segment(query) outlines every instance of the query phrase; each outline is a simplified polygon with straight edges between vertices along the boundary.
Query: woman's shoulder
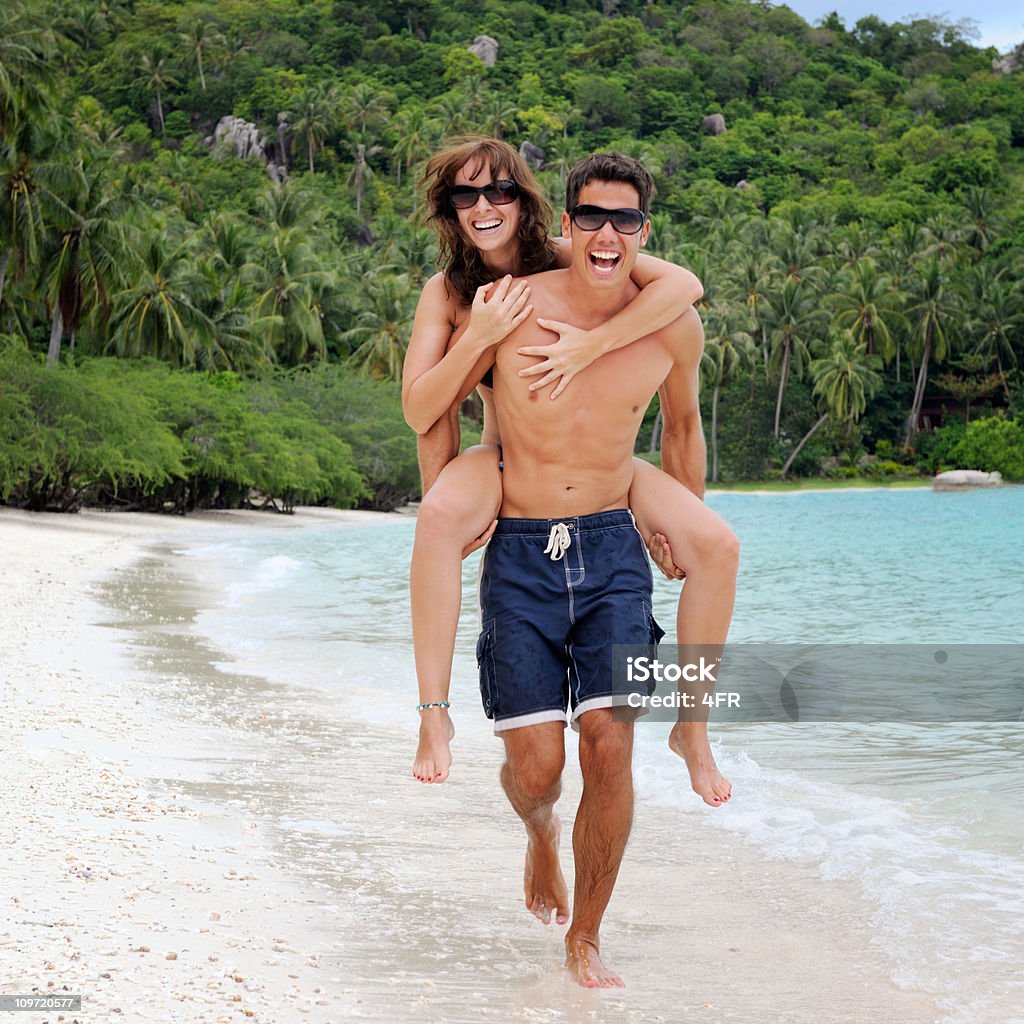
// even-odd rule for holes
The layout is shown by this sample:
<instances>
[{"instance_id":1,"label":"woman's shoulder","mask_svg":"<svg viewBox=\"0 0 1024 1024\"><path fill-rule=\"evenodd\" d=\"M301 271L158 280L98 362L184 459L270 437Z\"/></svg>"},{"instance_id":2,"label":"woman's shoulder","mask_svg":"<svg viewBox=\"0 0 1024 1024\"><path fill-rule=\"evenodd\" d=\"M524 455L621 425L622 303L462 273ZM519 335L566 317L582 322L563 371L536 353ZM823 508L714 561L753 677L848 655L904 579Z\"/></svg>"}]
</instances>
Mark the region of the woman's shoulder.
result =
<instances>
[{"instance_id":1,"label":"woman's shoulder","mask_svg":"<svg viewBox=\"0 0 1024 1024\"><path fill-rule=\"evenodd\" d=\"M438 272L427 281L421 292L418 309L420 313L426 312L439 319L446 319L454 328L465 315L465 309L456 292L447 281L443 272Z\"/></svg>"}]
</instances>

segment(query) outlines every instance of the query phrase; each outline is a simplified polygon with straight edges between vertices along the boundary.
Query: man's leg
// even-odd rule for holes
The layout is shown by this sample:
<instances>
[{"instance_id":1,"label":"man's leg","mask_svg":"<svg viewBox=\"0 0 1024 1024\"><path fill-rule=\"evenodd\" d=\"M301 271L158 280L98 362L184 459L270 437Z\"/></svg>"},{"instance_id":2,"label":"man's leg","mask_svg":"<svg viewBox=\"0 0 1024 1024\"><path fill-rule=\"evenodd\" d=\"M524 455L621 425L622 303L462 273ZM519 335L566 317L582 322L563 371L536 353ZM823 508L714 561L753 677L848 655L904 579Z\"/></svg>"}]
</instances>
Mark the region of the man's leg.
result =
<instances>
[{"instance_id":1,"label":"man's leg","mask_svg":"<svg viewBox=\"0 0 1024 1024\"><path fill-rule=\"evenodd\" d=\"M598 708L583 713L578 720L580 732L579 754L584 787L573 834L573 846L575 859L574 914L565 939L567 955L566 965L578 983L587 987L623 987L622 980L602 964L599 952L599 932L602 919L612 893L632 823L633 803L632 759L633 722L615 721L611 709Z\"/></svg>"},{"instance_id":2,"label":"man's leg","mask_svg":"<svg viewBox=\"0 0 1024 1024\"><path fill-rule=\"evenodd\" d=\"M561 792L561 777L564 766L564 724L560 722L545 722L502 732L506 747L506 762L501 769L501 782L513 808L525 824L528 838L524 877L525 904L529 910L545 924L550 923L552 910L556 912L556 923L563 924L569 920L568 890L560 866L558 853L560 822L552 810Z\"/></svg>"},{"instance_id":3,"label":"man's leg","mask_svg":"<svg viewBox=\"0 0 1024 1024\"><path fill-rule=\"evenodd\" d=\"M693 645L711 659L724 648L734 605L740 543L725 522L679 482L635 458L630 504L646 543L655 531L667 536L674 562L687 573L678 607L676 643L682 648ZM686 762L693 790L710 806L719 807L731 797L731 782L719 772L708 742L706 712L702 720L691 712L677 723L669 735L669 747Z\"/></svg>"}]
</instances>

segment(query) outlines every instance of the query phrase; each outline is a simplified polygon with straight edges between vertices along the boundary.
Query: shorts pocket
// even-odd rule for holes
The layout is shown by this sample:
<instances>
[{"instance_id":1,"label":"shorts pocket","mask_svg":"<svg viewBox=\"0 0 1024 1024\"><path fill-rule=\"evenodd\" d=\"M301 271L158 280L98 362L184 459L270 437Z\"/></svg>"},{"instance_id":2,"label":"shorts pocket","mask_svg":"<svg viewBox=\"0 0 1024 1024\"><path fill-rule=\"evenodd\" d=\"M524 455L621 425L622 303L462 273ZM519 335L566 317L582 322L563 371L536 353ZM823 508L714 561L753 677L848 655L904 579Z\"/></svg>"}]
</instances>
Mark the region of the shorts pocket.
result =
<instances>
[{"instance_id":1,"label":"shorts pocket","mask_svg":"<svg viewBox=\"0 0 1024 1024\"><path fill-rule=\"evenodd\" d=\"M479 678L481 697L485 713L488 718L493 718L495 711L496 692L495 683L496 678L494 656L494 640L495 620L491 619L484 623L476 645L476 655L479 672Z\"/></svg>"},{"instance_id":2,"label":"shorts pocket","mask_svg":"<svg viewBox=\"0 0 1024 1024\"><path fill-rule=\"evenodd\" d=\"M665 635L665 631L659 625L653 615L652 607L644 603L644 610L649 631L649 643L654 644L658 644Z\"/></svg>"}]
</instances>

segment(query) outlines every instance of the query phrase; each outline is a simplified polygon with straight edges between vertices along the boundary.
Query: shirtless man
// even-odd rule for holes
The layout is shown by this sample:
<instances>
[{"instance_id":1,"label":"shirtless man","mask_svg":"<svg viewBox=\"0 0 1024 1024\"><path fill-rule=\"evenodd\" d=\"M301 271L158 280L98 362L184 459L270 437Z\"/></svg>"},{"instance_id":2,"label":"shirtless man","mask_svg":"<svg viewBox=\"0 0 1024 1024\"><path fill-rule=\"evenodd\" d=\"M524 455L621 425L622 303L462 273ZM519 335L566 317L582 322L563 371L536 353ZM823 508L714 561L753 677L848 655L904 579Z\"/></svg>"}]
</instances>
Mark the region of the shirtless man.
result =
<instances>
[{"instance_id":1,"label":"shirtless man","mask_svg":"<svg viewBox=\"0 0 1024 1024\"><path fill-rule=\"evenodd\" d=\"M636 434L654 392L660 391L664 423L663 462L671 473L702 493L705 453L697 396L703 333L699 315L691 308L672 325L596 360L556 402L546 400L518 373L533 361L520 350L543 344L550 338L531 317L484 358L476 371L495 363L494 392L503 439L503 500L498 525L486 553L481 580L482 631L477 648L484 708L507 746L501 784L528 832L524 890L528 908L543 921L569 921L568 896L558 857L559 820L552 811L560 792L567 707L577 730L584 787L573 834L576 871L572 920L566 935L567 966L578 983L590 987L620 987L623 981L601 962L599 931L629 835L633 802L631 762L634 724L611 710L624 697L612 695L611 643L650 644L662 635L651 614L652 577L644 545L627 507ZM622 309L637 292L629 273L650 229L646 213L654 182L637 162L617 154L597 154L582 161L569 175L562 231L572 241L571 267L528 278L537 315L590 328ZM707 527L702 531L678 531L685 539L675 561L687 567L688 583L700 576L701 605L680 616L679 643L724 644L738 559L738 541L726 525L689 495ZM695 770L725 788L707 744L706 723L678 722L669 744ZM711 553L719 581L701 578Z\"/></svg>"}]
</instances>

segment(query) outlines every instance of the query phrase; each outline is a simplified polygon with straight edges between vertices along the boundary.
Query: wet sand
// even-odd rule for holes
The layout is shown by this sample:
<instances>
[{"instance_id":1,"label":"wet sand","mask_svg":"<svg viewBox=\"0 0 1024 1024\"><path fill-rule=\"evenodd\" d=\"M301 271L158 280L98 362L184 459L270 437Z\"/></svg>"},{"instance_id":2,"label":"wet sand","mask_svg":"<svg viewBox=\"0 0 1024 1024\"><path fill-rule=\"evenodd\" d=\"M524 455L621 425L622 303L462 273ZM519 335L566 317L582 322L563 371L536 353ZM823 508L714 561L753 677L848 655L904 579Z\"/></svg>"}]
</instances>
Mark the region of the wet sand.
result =
<instances>
[{"instance_id":1,"label":"wet sand","mask_svg":"<svg viewBox=\"0 0 1024 1024\"><path fill-rule=\"evenodd\" d=\"M453 779L442 787L423 787L408 776L416 740L412 730L375 725L364 693L329 695L221 670L225 657L188 629L195 612L211 599L202 578L173 554L176 541L249 528L358 523L361 514L302 510L294 517L223 514L184 519L91 513L70 517L0 512L0 560L3 582L0 711L7 726L0 752L0 824L11 839L0 869L2 993L81 992L85 1008L65 1021L460 1022L724 1021L835 1024L879 1018L921 1024L943 1017L926 995L897 988L871 938L871 924L853 888L789 863L774 861L709 825L699 800L687 812L642 803L603 934L603 954L628 984L625 990L596 992L577 989L562 968L561 928L539 924L522 906L523 832L497 787L501 749L477 707L458 707ZM561 812L564 824L563 864L572 877L568 837L580 791L572 736ZM58 1017L24 1013L18 1024Z\"/></svg>"}]
</instances>

